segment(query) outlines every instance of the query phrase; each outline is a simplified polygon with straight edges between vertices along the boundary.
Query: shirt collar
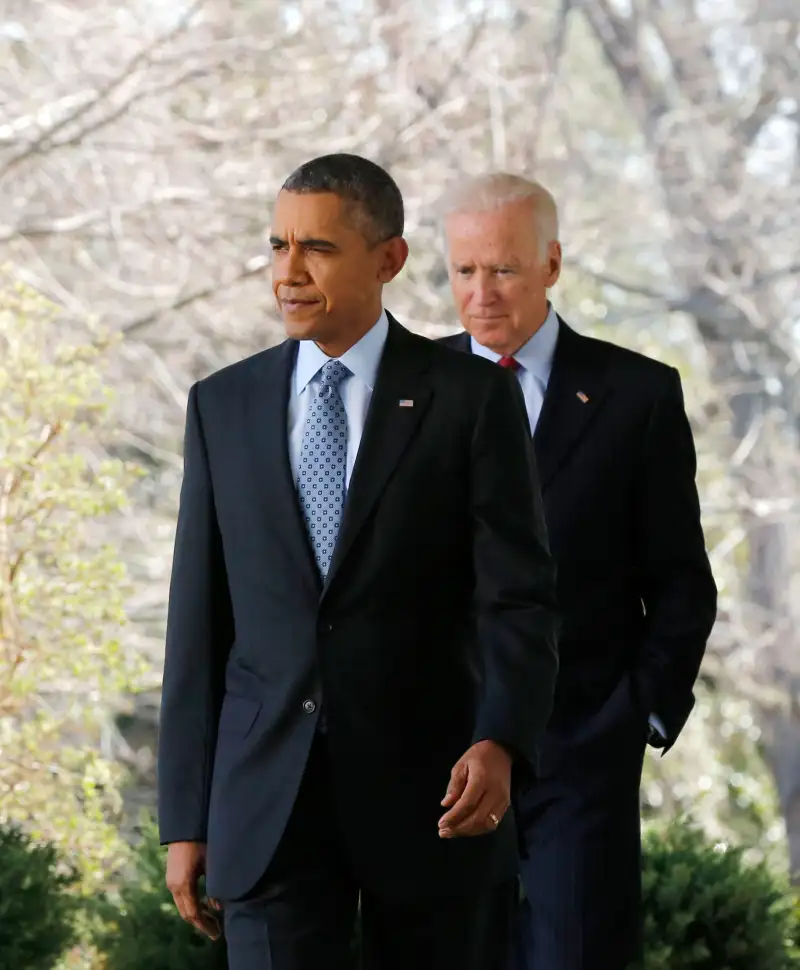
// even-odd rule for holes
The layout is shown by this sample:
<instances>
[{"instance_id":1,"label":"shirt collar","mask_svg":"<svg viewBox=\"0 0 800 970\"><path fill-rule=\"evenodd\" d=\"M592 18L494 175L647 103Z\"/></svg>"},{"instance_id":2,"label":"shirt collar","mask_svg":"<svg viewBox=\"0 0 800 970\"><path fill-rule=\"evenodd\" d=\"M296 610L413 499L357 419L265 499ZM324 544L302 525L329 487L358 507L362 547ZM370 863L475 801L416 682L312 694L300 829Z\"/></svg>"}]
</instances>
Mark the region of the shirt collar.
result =
<instances>
[{"instance_id":1,"label":"shirt collar","mask_svg":"<svg viewBox=\"0 0 800 970\"><path fill-rule=\"evenodd\" d=\"M339 358L349 371L372 390L374 386L381 357L388 334L389 322L384 309L376 324L355 344ZM300 341L296 363L294 387L296 396L301 394L329 359L312 340Z\"/></svg>"},{"instance_id":2,"label":"shirt collar","mask_svg":"<svg viewBox=\"0 0 800 970\"><path fill-rule=\"evenodd\" d=\"M554 355L558 338L559 328L558 316L552 304L548 303L548 314L544 323L514 355L521 367L529 371L545 383L549 380ZM471 337L471 349L473 353L496 362L503 356L479 344L475 339Z\"/></svg>"}]
</instances>

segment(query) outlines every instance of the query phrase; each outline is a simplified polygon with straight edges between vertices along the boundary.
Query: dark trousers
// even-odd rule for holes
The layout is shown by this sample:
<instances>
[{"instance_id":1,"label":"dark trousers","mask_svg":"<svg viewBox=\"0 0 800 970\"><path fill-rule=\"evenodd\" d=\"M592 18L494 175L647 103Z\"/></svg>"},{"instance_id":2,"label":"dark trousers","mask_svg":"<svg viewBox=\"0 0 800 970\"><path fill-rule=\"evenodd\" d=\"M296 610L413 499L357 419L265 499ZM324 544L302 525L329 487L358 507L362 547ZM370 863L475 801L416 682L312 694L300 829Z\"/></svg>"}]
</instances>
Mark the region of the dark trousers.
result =
<instances>
[{"instance_id":1,"label":"dark trousers","mask_svg":"<svg viewBox=\"0 0 800 970\"><path fill-rule=\"evenodd\" d=\"M244 900L224 904L224 920L230 970L400 970L501 970L510 960L517 883L505 883L479 896L459 896L457 885L447 898L386 899L360 886L349 865L337 831L335 807L332 802L324 738L314 744L301 788L283 839L265 876ZM357 962L351 948L360 896L363 962ZM424 876L419 889L424 890Z\"/></svg>"},{"instance_id":2,"label":"dark trousers","mask_svg":"<svg viewBox=\"0 0 800 970\"><path fill-rule=\"evenodd\" d=\"M641 856L639 788L646 741L647 715L636 707L626 678L594 717L573 730L550 731L542 747L542 779L525 797L520 813L527 853L520 866L525 897L519 916L514 970L624 970L639 956L641 944Z\"/></svg>"}]
</instances>

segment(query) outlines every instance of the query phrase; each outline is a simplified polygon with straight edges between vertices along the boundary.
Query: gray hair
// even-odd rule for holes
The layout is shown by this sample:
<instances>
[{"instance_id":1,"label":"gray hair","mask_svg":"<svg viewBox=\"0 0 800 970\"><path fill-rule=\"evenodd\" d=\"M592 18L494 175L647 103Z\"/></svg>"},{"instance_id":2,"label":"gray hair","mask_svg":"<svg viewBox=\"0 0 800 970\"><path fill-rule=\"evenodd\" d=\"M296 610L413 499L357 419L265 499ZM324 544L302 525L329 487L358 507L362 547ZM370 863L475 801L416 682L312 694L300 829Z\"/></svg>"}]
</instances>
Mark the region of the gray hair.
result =
<instances>
[{"instance_id":1,"label":"gray hair","mask_svg":"<svg viewBox=\"0 0 800 970\"><path fill-rule=\"evenodd\" d=\"M546 259L549 244L558 240L559 229L557 204L551 193L540 183L510 173L500 172L481 175L458 182L444 193L437 206L437 215L443 224L450 215L488 211L517 201L530 201L534 212L535 224L542 260Z\"/></svg>"}]
</instances>

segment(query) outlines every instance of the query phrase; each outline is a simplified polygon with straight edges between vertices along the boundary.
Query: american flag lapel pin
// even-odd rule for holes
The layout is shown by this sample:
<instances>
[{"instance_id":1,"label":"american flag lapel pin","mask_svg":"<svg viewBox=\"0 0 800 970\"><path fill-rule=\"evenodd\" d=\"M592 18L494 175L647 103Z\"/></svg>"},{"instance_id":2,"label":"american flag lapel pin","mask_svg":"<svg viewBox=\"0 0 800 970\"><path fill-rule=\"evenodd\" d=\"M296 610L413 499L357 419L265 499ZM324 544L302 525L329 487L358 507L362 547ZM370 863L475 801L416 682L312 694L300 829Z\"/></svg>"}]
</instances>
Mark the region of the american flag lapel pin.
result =
<instances>
[{"instance_id":1,"label":"american flag lapel pin","mask_svg":"<svg viewBox=\"0 0 800 970\"><path fill-rule=\"evenodd\" d=\"M589 397L582 391L578 391L576 395L581 402L585 404L589 401Z\"/></svg>"},{"instance_id":2,"label":"american flag lapel pin","mask_svg":"<svg viewBox=\"0 0 800 970\"><path fill-rule=\"evenodd\" d=\"M414 401L411 399L402 399L398 401L399 407L403 407L410 408L414 406Z\"/></svg>"}]
</instances>

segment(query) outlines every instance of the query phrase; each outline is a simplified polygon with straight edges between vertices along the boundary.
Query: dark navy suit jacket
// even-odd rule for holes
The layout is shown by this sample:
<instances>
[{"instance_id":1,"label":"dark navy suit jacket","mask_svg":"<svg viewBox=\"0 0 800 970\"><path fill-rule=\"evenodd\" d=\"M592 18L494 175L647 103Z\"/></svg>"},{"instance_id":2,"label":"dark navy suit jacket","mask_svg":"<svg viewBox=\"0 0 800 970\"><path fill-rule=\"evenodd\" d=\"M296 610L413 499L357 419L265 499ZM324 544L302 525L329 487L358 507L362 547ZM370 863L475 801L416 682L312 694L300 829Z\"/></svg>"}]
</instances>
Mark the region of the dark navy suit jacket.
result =
<instances>
[{"instance_id":1,"label":"dark navy suit jacket","mask_svg":"<svg viewBox=\"0 0 800 970\"><path fill-rule=\"evenodd\" d=\"M162 843L194 839L208 842L208 892L224 900L238 899L252 888L269 865L293 806L324 703L338 827L361 883L402 895L461 890L514 875L518 859L513 811L490 836L442 841L436 829L451 768L474 741L492 738L514 752L517 772L528 778L536 771L538 744L550 712L556 671L554 573L543 530L538 481L521 394L513 377L487 361L460 354L411 333L392 320L353 474L332 564L324 585L316 569L290 472L287 442L287 400L297 344L291 340L220 371L192 387L186 419L185 464L170 594L159 748L159 817Z\"/></svg>"},{"instance_id":2,"label":"dark navy suit jacket","mask_svg":"<svg viewBox=\"0 0 800 970\"><path fill-rule=\"evenodd\" d=\"M696 454L676 369L608 342L580 336L562 320L546 394L532 442L540 478L549 545L557 568L557 597L562 623L559 639L559 672L551 727L571 730L597 713L624 677L629 679L644 726L650 713L656 713L667 729L667 748L675 742L694 704L693 687L715 618L717 592L706 552L695 479ZM462 332L439 342L469 353L470 336Z\"/></svg>"}]
</instances>

